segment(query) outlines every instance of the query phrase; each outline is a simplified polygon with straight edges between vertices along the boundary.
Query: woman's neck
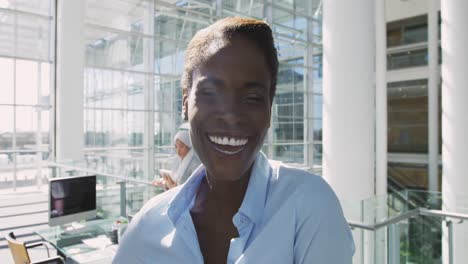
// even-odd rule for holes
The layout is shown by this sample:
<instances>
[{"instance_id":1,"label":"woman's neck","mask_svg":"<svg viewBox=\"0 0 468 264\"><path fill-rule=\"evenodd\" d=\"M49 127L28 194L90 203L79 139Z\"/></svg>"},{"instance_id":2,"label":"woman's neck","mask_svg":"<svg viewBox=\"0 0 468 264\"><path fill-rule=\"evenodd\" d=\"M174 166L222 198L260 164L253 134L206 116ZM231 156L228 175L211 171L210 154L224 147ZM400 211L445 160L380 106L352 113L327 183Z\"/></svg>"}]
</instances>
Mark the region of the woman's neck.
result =
<instances>
[{"instance_id":1,"label":"woman's neck","mask_svg":"<svg viewBox=\"0 0 468 264\"><path fill-rule=\"evenodd\" d=\"M250 177L251 168L244 175L237 180L232 181L220 180L216 180L215 181L216 177L212 177L207 172L206 182L207 186L207 199L215 199L217 204L219 204L227 210L234 210L237 212L241 205L247 189Z\"/></svg>"}]
</instances>

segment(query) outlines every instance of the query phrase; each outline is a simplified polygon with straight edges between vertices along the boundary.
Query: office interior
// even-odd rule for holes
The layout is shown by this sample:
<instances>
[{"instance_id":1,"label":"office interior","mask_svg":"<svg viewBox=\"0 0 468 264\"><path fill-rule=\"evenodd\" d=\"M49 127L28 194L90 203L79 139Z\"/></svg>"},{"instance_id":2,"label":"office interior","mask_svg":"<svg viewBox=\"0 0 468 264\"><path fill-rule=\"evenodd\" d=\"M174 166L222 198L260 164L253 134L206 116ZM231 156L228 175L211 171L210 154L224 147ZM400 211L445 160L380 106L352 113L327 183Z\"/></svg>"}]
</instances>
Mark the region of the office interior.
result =
<instances>
[{"instance_id":1,"label":"office interior","mask_svg":"<svg viewBox=\"0 0 468 264\"><path fill-rule=\"evenodd\" d=\"M0 0L0 263L14 263L6 236L13 231L19 241L47 244L49 251L40 245L27 250L32 260L58 255L75 262L85 261L82 251L69 252L48 236L65 225L93 226L91 218L98 218L100 230L107 235L119 220L123 227L145 202L164 191L151 184L160 169L167 169L174 156L173 138L177 131L188 128L181 115L182 93L180 83L185 49L192 36L200 29L223 17L240 16L265 20L272 26L280 61L276 98L273 103L271 125L262 150L271 159L323 176L338 195L357 247L352 263L468 263L468 252L464 249L468 240L468 118L468 74L468 2L464 0L374 0L354 1L306 0ZM51 181L95 176L95 202L91 214L51 225ZM111 259L112 251L95 251L94 258Z\"/></svg>"}]
</instances>

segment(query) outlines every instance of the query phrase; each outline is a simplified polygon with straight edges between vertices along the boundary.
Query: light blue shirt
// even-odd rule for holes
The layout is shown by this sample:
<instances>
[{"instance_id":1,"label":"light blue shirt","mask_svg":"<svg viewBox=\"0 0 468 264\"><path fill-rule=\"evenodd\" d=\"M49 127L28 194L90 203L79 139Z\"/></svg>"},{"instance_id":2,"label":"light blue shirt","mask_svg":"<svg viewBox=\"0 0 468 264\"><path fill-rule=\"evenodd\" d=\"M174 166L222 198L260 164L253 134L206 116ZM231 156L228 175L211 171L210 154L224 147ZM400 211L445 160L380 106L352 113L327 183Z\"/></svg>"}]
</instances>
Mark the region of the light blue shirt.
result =
<instances>
[{"instance_id":1,"label":"light blue shirt","mask_svg":"<svg viewBox=\"0 0 468 264\"><path fill-rule=\"evenodd\" d=\"M239 211L233 216L233 223L239 232L239 237L231 239L227 262L239 264L244 263L310 263L351 264L354 252L354 244L349 227L346 222L337 198L331 188L321 177L299 170L287 167L279 162L269 161L261 151L255 161L245 196ZM147 203L133 219L123 237L113 263L203 263L203 257L200 250L194 225L189 211L193 206L198 186L206 174L204 167L200 166L184 184L155 197Z\"/></svg>"}]
</instances>

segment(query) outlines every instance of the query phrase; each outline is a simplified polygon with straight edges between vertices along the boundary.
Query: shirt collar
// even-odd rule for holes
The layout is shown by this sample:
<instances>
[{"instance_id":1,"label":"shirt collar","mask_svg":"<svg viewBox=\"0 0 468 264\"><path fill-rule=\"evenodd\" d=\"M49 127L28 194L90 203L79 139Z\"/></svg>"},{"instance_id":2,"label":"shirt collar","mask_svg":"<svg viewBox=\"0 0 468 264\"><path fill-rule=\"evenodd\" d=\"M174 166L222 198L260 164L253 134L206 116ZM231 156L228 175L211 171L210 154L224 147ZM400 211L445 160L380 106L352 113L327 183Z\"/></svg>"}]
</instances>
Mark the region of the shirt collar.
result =
<instances>
[{"instance_id":1,"label":"shirt collar","mask_svg":"<svg viewBox=\"0 0 468 264\"><path fill-rule=\"evenodd\" d=\"M266 201L267 192L269 179L271 174L271 168L267 158L263 152L259 152L254 163L249 181L248 187L239 211L246 216L257 225L261 218ZM199 185L206 175L206 171L204 166L200 165L192 174L189 178L181 187L179 191L169 203L168 206L167 213L171 221L175 224L183 212L190 209L190 205L196 194Z\"/></svg>"},{"instance_id":2,"label":"shirt collar","mask_svg":"<svg viewBox=\"0 0 468 264\"><path fill-rule=\"evenodd\" d=\"M266 201L268 187L268 183L271 176L271 168L268 159L263 152L259 152L253 166L246 193L240 208L239 212L243 214L256 224L258 224L261 219L265 205Z\"/></svg>"},{"instance_id":3,"label":"shirt collar","mask_svg":"<svg viewBox=\"0 0 468 264\"><path fill-rule=\"evenodd\" d=\"M168 204L167 214L171 221L175 224L183 212L190 209L189 207L198 189L198 187L205 176L206 172L205 168L202 164L196 169L188 179L180 188L181 188Z\"/></svg>"}]
</instances>

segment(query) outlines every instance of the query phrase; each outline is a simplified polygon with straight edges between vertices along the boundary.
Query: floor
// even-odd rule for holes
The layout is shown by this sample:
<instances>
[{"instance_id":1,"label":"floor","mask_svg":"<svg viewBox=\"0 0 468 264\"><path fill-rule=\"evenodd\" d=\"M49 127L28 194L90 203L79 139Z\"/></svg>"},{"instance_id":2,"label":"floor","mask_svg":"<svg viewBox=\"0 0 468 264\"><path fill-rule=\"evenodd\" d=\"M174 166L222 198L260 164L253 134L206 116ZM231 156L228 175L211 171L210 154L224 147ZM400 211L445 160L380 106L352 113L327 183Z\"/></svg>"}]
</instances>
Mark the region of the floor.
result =
<instances>
[{"instance_id":1,"label":"floor","mask_svg":"<svg viewBox=\"0 0 468 264\"><path fill-rule=\"evenodd\" d=\"M13 264L13 260L5 238L6 233L13 232L17 236L18 240L30 242L40 241L40 238L33 232L41 228L46 228L48 219L47 214L48 207L47 202L47 190L44 185L40 189L37 186L19 187L14 192L12 188L4 189L0 189L0 263L5 264ZM39 247L29 250L30 257L33 261L42 259L47 257L47 252L45 247ZM55 255L56 251L49 246L51 255Z\"/></svg>"}]
</instances>

